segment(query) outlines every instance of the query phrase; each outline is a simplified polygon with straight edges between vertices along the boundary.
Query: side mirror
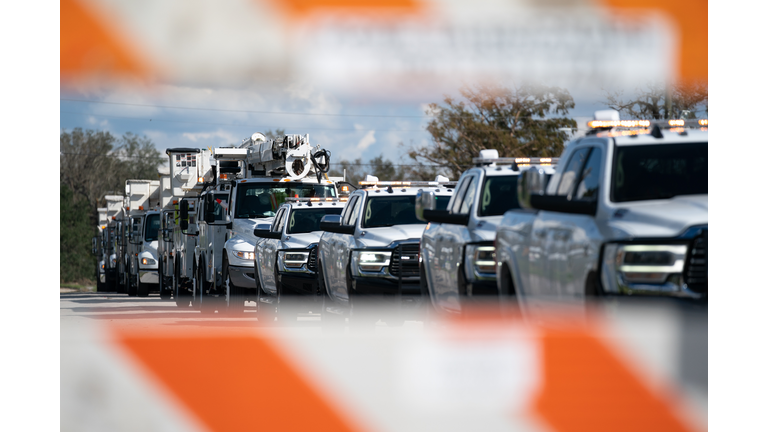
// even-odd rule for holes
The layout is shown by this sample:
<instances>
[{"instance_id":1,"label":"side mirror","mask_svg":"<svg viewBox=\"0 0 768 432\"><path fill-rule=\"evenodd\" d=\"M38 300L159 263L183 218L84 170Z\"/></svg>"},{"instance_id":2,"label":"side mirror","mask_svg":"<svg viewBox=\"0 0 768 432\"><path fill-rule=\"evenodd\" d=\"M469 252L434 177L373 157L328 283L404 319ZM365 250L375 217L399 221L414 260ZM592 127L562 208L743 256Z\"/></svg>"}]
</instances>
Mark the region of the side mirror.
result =
<instances>
[{"instance_id":1,"label":"side mirror","mask_svg":"<svg viewBox=\"0 0 768 432\"><path fill-rule=\"evenodd\" d=\"M179 208L180 214L179 224L182 231L187 230L189 225L188 219L189 215L189 204L186 200L182 200Z\"/></svg>"},{"instance_id":2,"label":"side mirror","mask_svg":"<svg viewBox=\"0 0 768 432\"><path fill-rule=\"evenodd\" d=\"M329 214L324 216L323 216L320 222L320 230L336 233L353 235L355 230L354 225L341 225L341 215L335 215Z\"/></svg>"},{"instance_id":3,"label":"side mirror","mask_svg":"<svg viewBox=\"0 0 768 432\"><path fill-rule=\"evenodd\" d=\"M97 255L98 249L98 237L92 237L92 253L93 255Z\"/></svg>"},{"instance_id":4,"label":"side mirror","mask_svg":"<svg viewBox=\"0 0 768 432\"><path fill-rule=\"evenodd\" d=\"M567 196L559 196L532 194L530 198L531 205L534 209L564 213L579 214L594 216L597 212L597 201L570 201Z\"/></svg>"},{"instance_id":5,"label":"side mirror","mask_svg":"<svg viewBox=\"0 0 768 432\"><path fill-rule=\"evenodd\" d=\"M169 242L172 240L171 233L172 235L172 230L167 228L162 230L163 235L163 239L165 242Z\"/></svg>"},{"instance_id":6,"label":"side mirror","mask_svg":"<svg viewBox=\"0 0 768 432\"><path fill-rule=\"evenodd\" d=\"M280 239L283 233L270 231L269 229L262 229L256 228L253 232L254 236L262 238L273 239Z\"/></svg>"},{"instance_id":7,"label":"side mirror","mask_svg":"<svg viewBox=\"0 0 768 432\"><path fill-rule=\"evenodd\" d=\"M531 195L544 195L547 182L547 174L545 174L544 170L537 167L530 167L522 172L519 177L517 185L517 189L518 201L521 207L525 209L532 209L534 208L531 202Z\"/></svg>"},{"instance_id":8,"label":"side mirror","mask_svg":"<svg viewBox=\"0 0 768 432\"><path fill-rule=\"evenodd\" d=\"M424 220L428 222L442 223L467 226L470 218L468 214L453 214L446 210L434 210L424 209L423 214Z\"/></svg>"},{"instance_id":9,"label":"side mirror","mask_svg":"<svg viewBox=\"0 0 768 432\"><path fill-rule=\"evenodd\" d=\"M435 210L437 197L434 191L426 191L420 190L417 194L415 200L415 211L417 219L423 221L427 221L424 217L424 210Z\"/></svg>"}]
</instances>

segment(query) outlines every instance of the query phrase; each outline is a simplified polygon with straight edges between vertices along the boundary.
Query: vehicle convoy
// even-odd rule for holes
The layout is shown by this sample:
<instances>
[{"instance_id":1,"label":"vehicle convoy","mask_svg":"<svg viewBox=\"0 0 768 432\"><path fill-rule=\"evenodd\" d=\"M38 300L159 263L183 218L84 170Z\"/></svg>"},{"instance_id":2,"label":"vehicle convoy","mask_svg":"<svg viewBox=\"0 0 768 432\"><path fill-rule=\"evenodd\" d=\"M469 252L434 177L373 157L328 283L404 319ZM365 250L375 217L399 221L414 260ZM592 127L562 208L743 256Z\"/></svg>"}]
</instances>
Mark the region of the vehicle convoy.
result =
<instances>
[{"instance_id":1,"label":"vehicle convoy","mask_svg":"<svg viewBox=\"0 0 768 432\"><path fill-rule=\"evenodd\" d=\"M263 307L259 313L259 319L263 321L274 321L269 313L276 313L281 321L295 321L299 312L319 311L322 306L323 294L319 289L317 281L317 245L321 235L320 222L324 215L340 215L347 199L295 198L288 197L278 210L272 224L263 229L254 229L254 235L263 239L255 245L255 274L259 276L260 294L258 302Z\"/></svg>"},{"instance_id":2,"label":"vehicle convoy","mask_svg":"<svg viewBox=\"0 0 768 432\"><path fill-rule=\"evenodd\" d=\"M321 311L323 322L327 324L339 324L347 315L351 322L366 326L375 324L377 318L367 306L375 301L393 303L398 307L418 306L422 300L419 272L419 243L426 223L416 218L415 207L416 196L419 191L428 191L434 193L435 209L445 209L452 194L455 182L380 182L375 178L360 183L361 189L352 192L342 215L326 215L320 223L324 232L320 238L318 254L318 280L321 292L326 291L325 304ZM387 317L388 325L401 324L401 315Z\"/></svg>"},{"instance_id":3,"label":"vehicle convoy","mask_svg":"<svg viewBox=\"0 0 768 432\"><path fill-rule=\"evenodd\" d=\"M252 233L258 221L271 221L286 197L304 197L335 198L337 194L336 186L330 179L321 177L329 170L330 152L310 144L308 135L288 135L270 141L262 133L255 133L237 147L222 147L214 149L213 156L218 172L215 186L211 185L198 207L197 228L200 237L195 254L193 287L191 291L193 306L205 312L220 311L243 312L246 301L256 301L259 293L258 278L254 272L254 249L259 238Z\"/></svg>"},{"instance_id":4,"label":"vehicle convoy","mask_svg":"<svg viewBox=\"0 0 768 432\"><path fill-rule=\"evenodd\" d=\"M424 296L430 299L429 306L442 313L461 313L467 303L490 299L498 301L494 239L496 235L496 228L507 210L519 208L516 195L520 167L533 164L541 167L543 171L552 173L552 165L557 163L558 158L499 158L497 150L482 150L480 156L474 159L475 166L462 174L447 209L437 210L428 206L434 199L429 192L422 194L417 202L417 215L429 223L421 237L420 247L421 285Z\"/></svg>"},{"instance_id":5,"label":"vehicle convoy","mask_svg":"<svg viewBox=\"0 0 768 432\"><path fill-rule=\"evenodd\" d=\"M197 245L196 214L198 196L206 183L213 182L216 176L211 167L211 151L203 149L181 147L167 149L166 153L169 157L171 201L172 212L167 206L162 219L164 241L170 243L159 255L159 265L164 276L163 287L168 286L178 307L189 307L194 279L195 249ZM187 231L191 225L192 232Z\"/></svg>"},{"instance_id":6,"label":"vehicle convoy","mask_svg":"<svg viewBox=\"0 0 768 432\"><path fill-rule=\"evenodd\" d=\"M159 188L160 182L155 180L128 179L126 183L127 208L129 219L128 245L125 256L126 262L126 285L129 296L147 297L150 291L158 291L158 279L156 255L158 234L160 223L160 211L150 211L150 209L159 207Z\"/></svg>"},{"instance_id":7,"label":"vehicle convoy","mask_svg":"<svg viewBox=\"0 0 768 432\"><path fill-rule=\"evenodd\" d=\"M582 299L595 295L651 295L706 299L708 282L707 268L708 204L708 120L636 120L620 121L616 112L596 112L595 121L589 122L592 132L569 143L553 176L547 185L540 169L532 168L523 173L517 196L522 207L530 210L506 212L497 229L497 278L501 297L515 296L524 309L540 299Z\"/></svg>"}]
</instances>

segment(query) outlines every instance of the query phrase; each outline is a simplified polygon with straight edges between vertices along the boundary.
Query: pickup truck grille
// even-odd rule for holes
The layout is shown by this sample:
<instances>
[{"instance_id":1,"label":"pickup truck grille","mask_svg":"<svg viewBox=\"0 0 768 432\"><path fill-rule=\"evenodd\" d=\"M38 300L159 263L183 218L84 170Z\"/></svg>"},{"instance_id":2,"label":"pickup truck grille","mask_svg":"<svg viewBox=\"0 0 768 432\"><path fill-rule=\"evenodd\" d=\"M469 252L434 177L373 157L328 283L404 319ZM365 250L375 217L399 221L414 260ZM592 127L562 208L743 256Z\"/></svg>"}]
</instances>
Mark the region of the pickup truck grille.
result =
<instances>
[{"instance_id":1,"label":"pickup truck grille","mask_svg":"<svg viewBox=\"0 0 768 432\"><path fill-rule=\"evenodd\" d=\"M391 275L398 277L415 277L419 276L419 261L418 263L419 246L418 242L413 244L403 244L394 249L392 253L389 269Z\"/></svg>"},{"instance_id":2,"label":"pickup truck grille","mask_svg":"<svg viewBox=\"0 0 768 432\"><path fill-rule=\"evenodd\" d=\"M707 241L708 231L704 230L702 234L694 239L689 253L687 259L684 274L685 281L689 289L694 292L706 294L708 287Z\"/></svg>"},{"instance_id":3,"label":"pickup truck grille","mask_svg":"<svg viewBox=\"0 0 768 432\"><path fill-rule=\"evenodd\" d=\"M317 271L317 255L318 247L314 247L310 249L309 255L308 257L307 268L312 271Z\"/></svg>"}]
</instances>

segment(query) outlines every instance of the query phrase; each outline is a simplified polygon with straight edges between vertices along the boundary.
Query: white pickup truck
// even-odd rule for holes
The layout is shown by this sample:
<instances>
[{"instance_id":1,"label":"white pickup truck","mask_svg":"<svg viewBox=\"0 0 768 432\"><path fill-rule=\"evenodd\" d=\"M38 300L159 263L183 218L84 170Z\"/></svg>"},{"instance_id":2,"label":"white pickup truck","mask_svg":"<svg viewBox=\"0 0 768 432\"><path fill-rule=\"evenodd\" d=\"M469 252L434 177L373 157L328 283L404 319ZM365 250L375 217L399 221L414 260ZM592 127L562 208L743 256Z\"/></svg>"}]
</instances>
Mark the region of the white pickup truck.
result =
<instances>
[{"instance_id":1,"label":"white pickup truck","mask_svg":"<svg viewBox=\"0 0 768 432\"><path fill-rule=\"evenodd\" d=\"M707 298L708 168L708 120L617 121L610 122L589 122L594 131L569 143L561 157L555 173L547 183L545 174L535 167L523 172L518 189L518 199L522 208L506 212L496 231L497 281L501 297L515 296L522 307L530 306L532 301L540 298L581 300L590 295L656 295L703 299Z\"/></svg>"}]
</instances>

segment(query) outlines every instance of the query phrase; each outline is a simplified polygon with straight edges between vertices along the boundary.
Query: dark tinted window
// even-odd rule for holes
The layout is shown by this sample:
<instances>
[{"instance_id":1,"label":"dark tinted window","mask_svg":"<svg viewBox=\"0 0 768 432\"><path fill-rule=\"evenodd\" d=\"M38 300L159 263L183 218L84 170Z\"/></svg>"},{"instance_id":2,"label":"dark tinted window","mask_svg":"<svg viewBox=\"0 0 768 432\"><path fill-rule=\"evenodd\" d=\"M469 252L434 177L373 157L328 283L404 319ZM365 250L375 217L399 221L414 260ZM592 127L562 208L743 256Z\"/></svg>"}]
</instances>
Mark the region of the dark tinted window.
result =
<instances>
[{"instance_id":1,"label":"dark tinted window","mask_svg":"<svg viewBox=\"0 0 768 432\"><path fill-rule=\"evenodd\" d=\"M337 207L333 207L309 209L294 209L290 214L288 221L288 226L287 233L291 234L300 233L306 233L320 230L320 219L327 214L341 214L342 210L342 207L338 206Z\"/></svg>"},{"instance_id":2,"label":"dark tinted window","mask_svg":"<svg viewBox=\"0 0 768 432\"><path fill-rule=\"evenodd\" d=\"M160 226L160 214L151 214L146 216L145 225L145 241L153 241L158 239L158 234Z\"/></svg>"},{"instance_id":3,"label":"dark tinted window","mask_svg":"<svg viewBox=\"0 0 768 432\"><path fill-rule=\"evenodd\" d=\"M371 197L365 203L362 226L366 228L381 227L403 224L423 224L427 223L417 219L415 213L415 195L409 196Z\"/></svg>"},{"instance_id":4,"label":"dark tinted window","mask_svg":"<svg viewBox=\"0 0 768 432\"><path fill-rule=\"evenodd\" d=\"M287 197L336 197L335 190L332 185L323 185L303 184L295 182L276 182L272 184L257 183L238 185L235 218L262 218L275 216L277 210Z\"/></svg>"},{"instance_id":5,"label":"dark tinted window","mask_svg":"<svg viewBox=\"0 0 768 432\"><path fill-rule=\"evenodd\" d=\"M708 143L692 143L690 144L642 145L634 146L617 146L613 171L611 197L614 202L637 201L641 200L664 199L680 195L708 194Z\"/></svg>"},{"instance_id":6,"label":"dark tinted window","mask_svg":"<svg viewBox=\"0 0 768 432\"><path fill-rule=\"evenodd\" d=\"M437 196L436 199L436 210L446 210L451 198L451 196Z\"/></svg>"},{"instance_id":7,"label":"dark tinted window","mask_svg":"<svg viewBox=\"0 0 768 432\"><path fill-rule=\"evenodd\" d=\"M518 175L512 176L487 176L482 189L478 211L478 216L492 216L501 215L511 209L520 208L517 198L517 183Z\"/></svg>"},{"instance_id":8,"label":"dark tinted window","mask_svg":"<svg viewBox=\"0 0 768 432\"><path fill-rule=\"evenodd\" d=\"M589 201L596 201L599 190L599 186L601 174L602 158L602 149L595 147L592 150L582 172L581 178L574 194L574 199Z\"/></svg>"}]
</instances>

